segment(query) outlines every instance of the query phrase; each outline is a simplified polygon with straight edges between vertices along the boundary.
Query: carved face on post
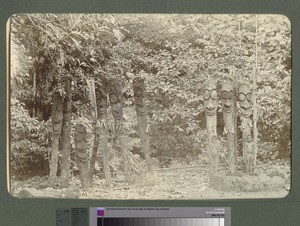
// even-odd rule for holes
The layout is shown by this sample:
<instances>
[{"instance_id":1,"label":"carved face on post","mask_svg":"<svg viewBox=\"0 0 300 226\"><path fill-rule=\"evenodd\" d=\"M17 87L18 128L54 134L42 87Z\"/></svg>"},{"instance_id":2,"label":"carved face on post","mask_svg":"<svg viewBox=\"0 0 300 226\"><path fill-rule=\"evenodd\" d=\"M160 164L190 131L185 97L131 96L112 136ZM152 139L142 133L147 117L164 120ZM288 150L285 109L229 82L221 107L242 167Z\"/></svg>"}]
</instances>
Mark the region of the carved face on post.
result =
<instances>
[{"instance_id":1,"label":"carved face on post","mask_svg":"<svg viewBox=\"0 0 300 226\"><path fill-rule=\"evenodd\" d=\"M61 124L63 117L63 99L58 90L55 90L53 94L53 99L52 112L52 123L53 133L55 134L59 134L61 129Z\"/></svg>"},{"instance_id":2,"label":"carved face on post","mask_svg":"<svg viewBox=\"0 0 300 226\"><path fill-rule=\"evenodd\" d=\"M108 103L107 102L107 82L106 78L101 78L95 83L96 87L96 91L97 109L97 113L100 118L105 115L107 114Z\"/></svg>"},{"instance_id":3,"label":"carved face on post","mask_svg":"<svg viewBox=\"0 0 300 226\"><path fill-rule=\"evenodd\" d=\"M211 143L217 143L218 141L218 136L216 135L211 135L210 139Z\"/></svg>"},{"instance_id":4,"label":"carved face on post","mask_svg":"<svg viewBox=\"0 0 300 226\"><path fill-rule=\"evenodd\" d=\"M122 118L122 111L123 107L122 102L122 95L121 86L120 82L116 79L112 79L109 83L109 97L112 113L115 120L121 120Z\"/></svg>"},{"instance_id":5,"label":"carved face on post","mask_svg":"<svg viewBox=\"0 0 300 226\"><path fill-rule=\"evenodd\" d=\"M232 112L233 106L234 97L233 86L231 83L223 83L221 89L221 93L222 107L224 112L228 113Z\"/></svg>"},{"instance_id":6,"label":"carved face on post","mask_svg":"<svg viewBox=\"0 0 300 226\"><path fill-rule=\"evenodd\" d=\"M66 75L64 78L65 84L65 90L66 94L67 94L66 98L69 102L71 99L71 94L72 96L71 91L72 77L70 75Z\"/></svg>"},{"instance_id":7,"label":"carved face on post","mask_svg":"<svg viewBox=\"0 0 300 226\"><path fill-rule=\"evenodd\" d=\"M253 140L252 135L249 134L246 138L247 143L248 142L252 142Z\"/></svg>"},{"instance_id":8,"label":"carved face on post","mask_svg":"<svg viewBox=\"0 0 300 226\"><path fill-rule=\"evenodd\" d=\"M136 78L135 80L134 78L133 84L134 96L137 113L144 116L145 115L147 114L147 110L145 98L145 87L144 80L140 78Z\"/></svg>"},{"instance_id":9,"label":"carved face on post","mask_svg":"<svg viewBox=\"0 0 300 226\"><path fill-rule=\"evenodd\" d=\"M86 162L88 159L88 154L86 153L87 145L87 141L86 143L87 137L87 132L85 126L82 124L76 124L75 127L75 145L77 152L77 158L82 162Z\"/></svg>"},{"instance_id":10,"label":"carved face on post","mask_svg":"<svg viewBox=\"0 0 300 226\"><path fill-rule=\"evenodd\" d=\"M76 124L75 127L75 140L79 142L86 141L86 137L87 133L85 126L82 124Z\"/></svg>"},{"instance_id":11,"label":"carved face on post","mask_svg":"<svg viewBox=\"0 0 300 226\"><path fill-rule=\"evenodd\" d=\"M107 96L102 92L104 91L100 91L95 95L97 95L97 99L98 103L97 108L97 112L100 117L106 114L107 110Z\"/></svg>"},{"instance_id":12,"label":"carved face on post","mask_svg":"<svg viewBox=\"0 0 300 226\"><path fill-rule=\"evenodd\" d=\"M217 110L217 97L216 84L215 80L208 80L204 85L204 91L203 96L205 108L205 111L206 115L211 116L215 115Z\"/></svg>"},{"instance_id":13,"label":"carved face on post","mask_svg":"<svg viewBox=\"0 0 300 226\"><path fill-rule=\"evenodd\" d=\"M63 110L63 99L59 92L55 92L54 94L53 92L53 99L52 112L56 115L53 115L58 117L54 117L54 120L52 121L56 122L61 120L61 119L60 115L61 117Z\"/></svg>"},{"instance_id":14,"label":"carved face on post","mask_svg":"<svg viewBox=\"0 0 300 226\"><path fill-rule=\"evenodd\" d=\"M250 117L251 114L252 116L252 95L251 91L250 86L249 84L244 83L239 86L238 97L239 104L241 111L242 115L245 117Z\"/></svg>"}]
</instances>

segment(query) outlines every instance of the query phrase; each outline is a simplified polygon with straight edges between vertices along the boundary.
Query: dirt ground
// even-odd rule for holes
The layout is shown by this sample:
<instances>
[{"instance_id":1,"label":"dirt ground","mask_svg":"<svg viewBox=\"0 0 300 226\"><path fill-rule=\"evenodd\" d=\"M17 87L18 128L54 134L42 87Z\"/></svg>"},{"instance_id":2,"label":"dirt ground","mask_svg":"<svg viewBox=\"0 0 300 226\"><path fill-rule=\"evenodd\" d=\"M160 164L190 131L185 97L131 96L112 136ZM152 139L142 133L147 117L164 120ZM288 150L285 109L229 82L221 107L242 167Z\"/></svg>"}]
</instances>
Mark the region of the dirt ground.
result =
<instances>
[{"instance_id":1,"label":"dirt ground","mask_svg":"<svg viewBox=\"0 0 300 226\"><path fill-rule=\"evenodd\" d=\"M46 198L89 199L124 199L129 200L133 199L158 200L170 200L191 199L195 200L212 199L241 199L282 198L289 194L290 178L290 169L288 165L280 163L272 166L264 165L258 167L255 174L251 175L243 174L242 178L253 187L251 183L267 183L267 188L263 187L253 190L249 189L231 190L214 189L210 182L210 178L207 169L179 166L157 170L154 177L143 174L137 176L134 182L130 184L126 183L122 174L118 175L114 178L112 186L106 188L105 180L95 176L91 189L86 190L80 189L81 185L78 177L73 178L70 182L70 187L66 189L52 188L48 187L42 188L42 184L46 182L46 177L36 177L30 180L22 181L16 181L12 180L11 195L21 198L29 198L42 197ZM220 170L220 175L225 175L226 172ZM224 178L227 176L222 176L220 178ZM231 178L236 179L233 175Z\"/></svg>"}]
</instances>

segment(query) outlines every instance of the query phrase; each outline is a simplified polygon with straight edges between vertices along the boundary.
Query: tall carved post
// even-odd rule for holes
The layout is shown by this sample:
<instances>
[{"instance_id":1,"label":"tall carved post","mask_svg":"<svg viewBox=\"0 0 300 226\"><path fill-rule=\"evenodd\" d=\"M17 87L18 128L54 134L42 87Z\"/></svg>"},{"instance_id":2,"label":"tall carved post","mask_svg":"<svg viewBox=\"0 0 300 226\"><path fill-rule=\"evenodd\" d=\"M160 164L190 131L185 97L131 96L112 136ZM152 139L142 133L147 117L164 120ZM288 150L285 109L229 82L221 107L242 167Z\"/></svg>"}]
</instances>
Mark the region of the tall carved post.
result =
<instances>
[{"instance_id":1,"label":"tall carved post","mask_svg":"<svg viewBox=\"0 0 300 226\"><path fill-rule=\"evenodd\" d=\"M245 147L244 154L244 158L246 166L246 171L247 173L251 173L253 171L254 161L255 154L254 141L251 135L248 135L246 138L245 142L244 140L244 149Z\"/></svg>"},{"instance_id":2,"label":"tall carved post","mask_svg":"<svg viewBox=\"0 0 300 226\"><path fill-rule=\"evenodd\" d=\"M144 155L147 166L148 172L153 172L153 166L150 155L150 137L147 131L148 124L147 117L147 107L145 97L145 86L144 79L139 78L135 78L133 82L134 97L136 110L137 114L137 122L139 134L140 135L142 148L144 152Z\"/></svg>"},{"instance_id":3,"label":"tall carved post","mask_svg":"<svg viewBox=\"0 0 300 226\"><path fill-rule=\"evenodd\" d=\"M243 140L243 157L245 157L245 142L248 136L252 137L252 131L251 133L252 127L252 122L251 118L252 114L252 95L250 87L250 85L246 83L239 84L238 97L240 111L241 123L242 134Z\"/></svg>"},{"instance_id":4,"label":"tall carved post","mask_svg":"<svg viewBox=\"0 0 300 226\"><path fill-rule=\"evenodd\" d=\"M128 156L126 149L124 149L120 143L120 138L119 140L118 134L121 130L121 124L123 108L122 99L122 92L120 80L116 78L113 78L109 80L109 98L111 107L111 111L114 118L115 123L114 124L114 136L113 143L114 147L117 151L121 151L125 176L126 180L129 182L131 177L130 172L130 168Z\"/></svg>"},{"instance_id":5,"label":"tall carved post","mask_svg":"<svg viewBox=\"0 0 300 226\"><path fill-rule=\"evenodd\" d=\"M52 112L52 149L50 163L50 170L49 181L48 179L49 186L54 186L55 184L56 177L57 173L58 161L58 155L59 153L58 148L59 144L59 140L61 133L62 122L63 114L63 99L58 90L55 90L53 94L52 101L53 99Z\"/></svg>"},{"instance_id":6,"label":"tall carved post","mask_svg":"<svg viewBox=\"0 0 300 226\"><path fill-rule=\"evenodd\" d=\"M61 140L62 144L62 156L61 171L60 188L64 188L69 186L70 155L70 149L71 137L70 139L71 131L71 122L72 112L71 91L71 76L66 76L65 79L65 89L66 95L64 99L63 106L63 113L62 132L62 136Z\"/></svg>"},{"instance_id":7,"label":"tall carved post","mask_svg":"<svg viewBox=\"0 0 300 226\"><path fill-rule=\"evenodd\" d=\"M97 127L96 125L97 132L97 136L95 136L95 139L97 139L99 145L100 142L100 148L102 152L102 157L103 167L106 183L108 185L112 184L111 175L109 161L108 142L107 121L107 110L108 106L107 99L107 81L106 79L102 79L100 84L96 85L96 91L97 113ZM94 174L94 170L95 162L97 154L97 151L93 151L92 157L91 160L90 170L91 176Z\"/></svg>"},{"instance_id":8,"label":"tall carved post","mask_svg":"<svg viewBox=\"0 0 300 226\"><path fill-rule=\"evenodd\" d=\"M222 82L221 93L221 97L223 113L223 117L225 125L224 130L225 135L226 133L227 146L229 157L229 168L231 173L235 172L236 168L237 154L237 149L236 138L237 134L235 126L234 116L235 106L234 102L235 100L234 88L232 84L230 83L224 82L223 84Z\"/></svg>"},{"instance_id":9,"label":"tall carved post","mask_svg":"<svg viewBox=\"0 0 300 226\"><path fill-rule=\"evenodd\" d=\"M216 133L217 119L216 115L217 111L217 98L216 81L212 79L209 80L204 83L204 91L203 96L205 108L206 121L206 125L207 129L209 135L218 134Z\"/></svg>"},{"instance_id":10,"label":"tall carved post","mask_svg":"<svg viewBox=\"0 0 300 226\"><path fill-rule=\"evenodd\" d=\"M218 157L215 152L213 142L211 138L217 135L216 129L217 127L217 116L216 118L217 110L217 98L216 81L212 79L210 79L204 83L204 91L203 96L205 108L206 122L207 131L208 135L208 151L210 160L210 164L211 166L215 163L215 158ZM210 166L210 175L214 175L216 171L216 170L211 167Z\"/></svg>"},{"instance_id":11,"label":"tall carved post","mask_svg":"<svg viewBox=\"0 0 300 226\"><path fill-rule=\"evenodd\" d=\"M112 114L114 118L116 124L120 125L122 119L123 113L122 93L122 92L120 80L116 78L113 78L109 80L109 97L111 108Z\"/></svg>"},{"instance_id":12,"label":"tall carved post","mask_svg":"<svg viewBox=\"0 0 300 226\"><path fill-rule=\"evenodd\" d=\"M218 168L219 156L219 155L221 151L222 147L219 140L217 135L211 135L209 138L208 151L209 149L209 165L210 163L209 169L209 173L211 177L214 176L216 176Z\"/></svg>"},{"instance_id":13,"label":"tall carved post","mask_svg":"<svg viewBox=\"0 0 300 226\"><path fill-rule=\"evenodd\" d=\"M87 133L86 129L83 124L76 124L75 127L75 147L78 166L80 179L82 184L83 189L84 188L89 188L90 186L90 182L88 166L88 162L87 145Z\"/></svg>"},{"instance_id":14,"label":"tall carved post","mask_svg":"<svg viewBox=\"0 0 300 226\"><path fill-rule=\"evenodd\" d=\"M95 171L95 166L97 154L99 146L99 124L97 118L98 118L97 109L96 87L94 80L95 79L86 79L89 95L91 106L92 104L92 112L91 112L93 116L93 130L94 140L92 146L92 150L91 157L89 174L90 178L90 182L92 183L93 178Z\"/></svg>"}]
</instances>

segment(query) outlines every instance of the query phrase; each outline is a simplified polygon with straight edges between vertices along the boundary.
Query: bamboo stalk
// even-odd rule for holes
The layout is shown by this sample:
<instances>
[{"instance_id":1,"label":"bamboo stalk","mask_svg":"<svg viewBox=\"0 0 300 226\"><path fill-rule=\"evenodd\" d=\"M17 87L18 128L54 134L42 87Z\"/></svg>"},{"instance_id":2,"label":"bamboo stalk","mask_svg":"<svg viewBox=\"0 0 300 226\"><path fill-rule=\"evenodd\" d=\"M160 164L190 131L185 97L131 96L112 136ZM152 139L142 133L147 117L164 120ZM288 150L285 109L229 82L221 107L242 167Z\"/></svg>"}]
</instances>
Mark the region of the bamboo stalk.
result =
<instances>
[{"instance_id":1,"label":"bamboo stalk","mask_svg":"<svg viewBox=\"0 0 300 226\"><path fill-rule=\"evenodd\" d=\"M33 74L33 103L32 116L33 118L37 116L36 109L36 90L37 92L36 87L36 71L34 71Z\"/></svg>"},{"instance_id":2,"label":"bamboo stalk","mask_svg":"<svg viewBox=\"0 0 300 226\"><path fill-rule=\"evenodd\" d=\"M254 147L254 166L256 166L257 158L257 138L258 134L257 127L257 102L256 104L257 98L257 85L258 67L258 48L257 44L258 28L258 18L256 14L255 37L255 68L253 82L253 129Z\"/></svg>"}]
</instances>

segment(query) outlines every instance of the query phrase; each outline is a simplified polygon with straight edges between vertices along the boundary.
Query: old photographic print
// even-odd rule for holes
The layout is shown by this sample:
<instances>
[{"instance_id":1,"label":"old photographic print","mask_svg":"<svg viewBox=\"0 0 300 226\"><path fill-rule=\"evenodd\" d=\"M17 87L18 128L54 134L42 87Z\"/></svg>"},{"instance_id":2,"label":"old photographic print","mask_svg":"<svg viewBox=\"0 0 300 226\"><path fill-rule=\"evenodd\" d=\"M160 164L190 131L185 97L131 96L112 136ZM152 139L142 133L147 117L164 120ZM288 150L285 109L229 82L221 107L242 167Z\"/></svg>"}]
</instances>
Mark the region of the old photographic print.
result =
<instances>
[{"instance_id":1,"label":"old photographic print","mask_svg":"<svg viewBox=\"0 0 300 226\"><path fill-rule=\"evenodd\" d=\"M10 129L9 166L10 194L20 198L112 199L166 200L187 199L199 200L206 199L278 198L287 196L290 189L291 151L291 24L285 16L280 15L154 14L15 14L10 19L9 41Z\"/></svg>"}]
</instances>

